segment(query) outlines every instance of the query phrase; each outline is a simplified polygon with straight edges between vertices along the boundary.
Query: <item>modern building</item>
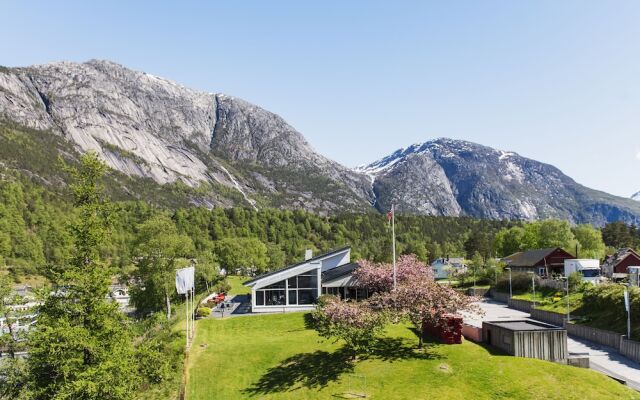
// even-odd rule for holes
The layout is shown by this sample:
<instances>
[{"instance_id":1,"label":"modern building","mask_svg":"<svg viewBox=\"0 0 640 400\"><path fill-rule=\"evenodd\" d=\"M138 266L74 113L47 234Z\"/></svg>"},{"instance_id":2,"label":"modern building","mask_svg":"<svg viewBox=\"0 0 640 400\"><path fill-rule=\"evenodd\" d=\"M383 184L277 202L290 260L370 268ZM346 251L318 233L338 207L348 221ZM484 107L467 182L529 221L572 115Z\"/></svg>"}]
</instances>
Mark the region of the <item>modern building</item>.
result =
<instances>
[{"instance_id":1,"label":"modern building","mask_svg":"<svg viewBox=\"0 0 640 400\"><path fill-rule=\"evenodd\" d=\"M439 258L431 263L431 267L434 275L434 279L447 279L453 275L457 273L462 273L466 272L467 268L464 262L464 258L447 258Z\"/></svg>"},{"instance_id":2,"label":"modern building","mask_svg":"<svg viewBox=\"0 0 640 400\"><path fill-rule=\"evenodd\" d=\"M544 248L524 251L515 253L501 260L514 272L532 272L540 276L564 275L564 261L568 259L576 259L573 255L560 248Z\"/></svg>"},{"instance_id":3,"label":"modern building","mask_svg":"<svg viewBox=\"0 0 640 400\"><path fill-rule=\"evenodd\" d=\"M320 294L334 294L346 299L366 298L367 293L358 288L351 274L359 265L351 263L350 256L351 247L344 247L313 257L307 252L305 261L271 272L259 276L244 283L244 285L251 288L251 304L252 312L277 312L314 310L315 303Z\"/></svg>"},{"instance_id":4,"label":"modern building","mask_svg":"<svg viewBox=\"0 0 640 400\"><path fill-rule=\"evenodd\" d=\"M602 270L602 274L607 277L613 279L625 279L628 275L628 267L640 266L640 256L637 252L630 248L623 248L618 250L612 255L607 256L601 268Z\"/></svg>"},{"instance_id":5,"label":"modern building","mask_svg":"<svg viewBox=\"0 0 640 400\"><path fill-rule=\"evenodd\" d=\"M483 321L482 327L483 341L492 346L500 349L513 356L538 359L564 363L568 358L567 331L562 328L536 321L535 320Z\"/></svg>"}]
</instances>

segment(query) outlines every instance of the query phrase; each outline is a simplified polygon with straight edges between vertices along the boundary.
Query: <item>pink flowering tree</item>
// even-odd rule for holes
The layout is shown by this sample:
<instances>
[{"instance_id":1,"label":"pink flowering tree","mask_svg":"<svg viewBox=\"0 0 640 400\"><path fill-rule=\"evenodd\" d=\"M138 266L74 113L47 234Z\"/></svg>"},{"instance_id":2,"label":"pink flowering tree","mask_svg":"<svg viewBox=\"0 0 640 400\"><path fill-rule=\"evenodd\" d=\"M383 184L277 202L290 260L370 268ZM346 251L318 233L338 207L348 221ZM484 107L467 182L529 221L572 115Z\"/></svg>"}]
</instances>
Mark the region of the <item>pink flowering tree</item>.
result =
<instances>
[{"instance_id":1,"label":"pink flowering tree","mask_svg":"<svg viewBox=\"0 0 640 400\"><path fill-rule=\"evenodd\" d=\"M343 340L348 348L352 350L354 359L360 354L367 353L376 339L383 329L385 324L385 314L377 310L372 309L367 302L346 302L335 296L322 296L319 300L318 306L313 315L316 329L320 336L330 339Z\"/></svg>"},{"instance_id":2,"label":"pink flowering tree","mask_svg":"<svg viewBox=\"0 0 640 400\"><path fill-rule=\"evenodd\" d=\"M432 270L413 255L400 256L396 264L396 289L393 288L393 264L381 263L373 263L365 260L359 261L360 266L353 274L361 287L368 290L373 295L367 300L368 307L391 316L394 322L409 319L418 331L419 347L423 346L423 325L427 324L444 326L445 316L463 311L472 312L479 312L478 308L472 304L476 299L462 294L447 286L436 283L433 277Z\"/></svg>"}]
</instances>

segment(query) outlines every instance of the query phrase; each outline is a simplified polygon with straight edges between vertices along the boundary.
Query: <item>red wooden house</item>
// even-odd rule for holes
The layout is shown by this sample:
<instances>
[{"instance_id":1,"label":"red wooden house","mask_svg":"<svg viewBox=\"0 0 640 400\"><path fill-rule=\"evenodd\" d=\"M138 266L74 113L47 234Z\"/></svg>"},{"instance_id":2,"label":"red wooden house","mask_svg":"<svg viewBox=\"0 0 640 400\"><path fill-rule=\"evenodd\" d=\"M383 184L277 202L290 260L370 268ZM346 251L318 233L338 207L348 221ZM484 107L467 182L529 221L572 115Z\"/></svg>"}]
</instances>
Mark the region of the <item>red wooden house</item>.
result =
<instances>
[{"instance_id":1,"label":"red wooden house","mask_svg":"<svg viewBox=\"0 0 640 400\"><path fill-rule=\"evenodd\" d=\"M540 276L549 276L555 274L564 274L564 261L567 259L574 259L574 256L561 248L546 248L544 249L536 249L515 253L502 259L513 272L532 272Z\"/></svg>"},{"instance_id":2,"label":"red wooden house","mask_svg":"<svg viewBox=\"0 0 640 400\"><path fill-rule=\"evenodd\" d=\"M603 275L613 279L619 279L626 278L628 273L628 267L633 266L640 266L640 255L632 249L628 248L622 248L612 255L608 256L602 266L602 271Z\"/></svg>"}]
</instances>

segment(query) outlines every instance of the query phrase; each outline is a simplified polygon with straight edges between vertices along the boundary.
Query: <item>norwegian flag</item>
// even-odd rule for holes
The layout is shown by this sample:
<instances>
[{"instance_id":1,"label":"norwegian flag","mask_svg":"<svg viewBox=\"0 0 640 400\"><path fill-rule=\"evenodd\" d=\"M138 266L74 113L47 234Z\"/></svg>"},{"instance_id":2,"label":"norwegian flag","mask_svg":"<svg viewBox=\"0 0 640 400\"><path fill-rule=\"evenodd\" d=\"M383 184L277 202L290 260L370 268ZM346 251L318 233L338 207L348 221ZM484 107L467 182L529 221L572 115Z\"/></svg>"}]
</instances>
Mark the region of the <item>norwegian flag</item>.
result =
<instances>
[{"instance_id":1,"label":"norwegian flag","mask_svg":"<svg viewBox=\"0 0 640 400\"><path fill-rule=\"evenodd\" d=\"M394 214L394 206L392 205L391 209L387 214L388 223L389 222L391 222L392 218L393 220Z\"/></svg>"}]
</instances>

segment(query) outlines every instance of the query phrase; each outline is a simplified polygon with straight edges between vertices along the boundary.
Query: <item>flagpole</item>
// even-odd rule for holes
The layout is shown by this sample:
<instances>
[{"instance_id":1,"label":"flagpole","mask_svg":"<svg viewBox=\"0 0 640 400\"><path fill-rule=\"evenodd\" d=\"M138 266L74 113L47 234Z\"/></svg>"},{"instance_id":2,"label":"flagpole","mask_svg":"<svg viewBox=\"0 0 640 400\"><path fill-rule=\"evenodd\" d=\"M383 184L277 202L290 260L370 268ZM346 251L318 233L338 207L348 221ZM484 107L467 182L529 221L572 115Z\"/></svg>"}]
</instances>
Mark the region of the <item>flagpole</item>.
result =
<instances>
[{"instance_id":1,"label":"flagpole","mask_svg":"<svg viewBox=\"0 0 640 400\"><path fill-rule=\"evenodd\" d=\"M392 218L392 238L393 260L393 285L394 291L396 288L396 256L395 223L395 211L393 203L391 208Z\"/></svg>"},{"instance_id":2,"label":"flagpole","mask_svg":"<svg viewBox=\"0 0 640 400\"><path fill-rule=\"evenodd\" d=\"M189 347L189 321L190 317L189 316L189 298L188 289L185 294L185 310L186 316L185 314L186 320L186 348L188 351Z\"/></svg>"}]
</instances>

